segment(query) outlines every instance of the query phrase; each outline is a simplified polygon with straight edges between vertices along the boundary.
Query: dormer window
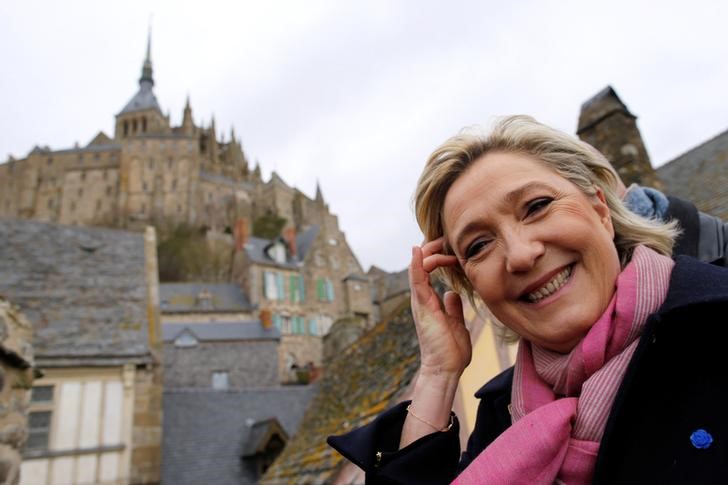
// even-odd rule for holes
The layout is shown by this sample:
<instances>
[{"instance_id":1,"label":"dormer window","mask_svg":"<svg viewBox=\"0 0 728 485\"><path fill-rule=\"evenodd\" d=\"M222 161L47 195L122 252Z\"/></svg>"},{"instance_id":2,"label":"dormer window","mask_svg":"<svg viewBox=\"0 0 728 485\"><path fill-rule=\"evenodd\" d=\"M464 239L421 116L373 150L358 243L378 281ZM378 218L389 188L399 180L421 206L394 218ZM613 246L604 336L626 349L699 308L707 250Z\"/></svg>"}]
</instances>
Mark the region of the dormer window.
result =
<instances>
[{"instance_id":1,"label":"dormer window","mask_svg":"<svg viewBox=\"0 0 728 485\"><path fill-rule=\"evenodd\" d=\"M267 252L269 257L277 263L282 264L286 262L286 249L285 245L280 242L276 242L268 248Z\"/></svg>"},{"instance_id":2,"label":"dormer window","mask_svg":"<svg viewBox=\"0 0 728 485\"><path fill-rule=\"evenodd\" d=\"M193 347L199 344L197 340L191 332L185 331L175 339L174 343L175 347L183 347L181 348L189 347Z\"/></svg>"},{"instance_id":3,"label":"dormer window","mask_svg":"<svg viewBox=\"0 0 728 485\"><path fill-rule=\"evenodd\" d=\"M198 294L196 298L196 306L202 309L208 310L213 308L212 294L205 289Z\"/></svg>"}]
</instances>

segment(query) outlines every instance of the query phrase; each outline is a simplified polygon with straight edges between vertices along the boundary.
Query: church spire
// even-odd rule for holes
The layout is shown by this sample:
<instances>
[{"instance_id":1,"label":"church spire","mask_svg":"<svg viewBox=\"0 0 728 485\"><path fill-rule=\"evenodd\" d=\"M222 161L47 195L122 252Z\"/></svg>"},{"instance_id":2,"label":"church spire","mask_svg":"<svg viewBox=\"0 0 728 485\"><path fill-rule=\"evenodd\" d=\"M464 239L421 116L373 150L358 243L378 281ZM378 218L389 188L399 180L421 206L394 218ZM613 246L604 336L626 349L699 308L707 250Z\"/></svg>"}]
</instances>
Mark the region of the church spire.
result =
<instances>
[{"instance_id":1,"label":"church spire","mask_svg":"<svg viewBox=\"0 0 728 485\"><path fill-rule=\"evenodd\" d=\"M149 83L149 87L154 86L153 75L151 57L151 25L148 32L148 40L147 44L146 57L144 61L142 71L142 75L139 81L140 86L144 86L144 83Z\"/></svg>"},{"instance_id":2,"label":"church spire","mask_svg":"<svg viewBox=\"0 0 728 485\"><path fill-rule=\"evenodd\" d=\"M316 185L316 191L315 200L320 203L323 204L324 200L323 201L323 196L320 185L319 181L317 178Z\"/></svg>"}]
</instances>

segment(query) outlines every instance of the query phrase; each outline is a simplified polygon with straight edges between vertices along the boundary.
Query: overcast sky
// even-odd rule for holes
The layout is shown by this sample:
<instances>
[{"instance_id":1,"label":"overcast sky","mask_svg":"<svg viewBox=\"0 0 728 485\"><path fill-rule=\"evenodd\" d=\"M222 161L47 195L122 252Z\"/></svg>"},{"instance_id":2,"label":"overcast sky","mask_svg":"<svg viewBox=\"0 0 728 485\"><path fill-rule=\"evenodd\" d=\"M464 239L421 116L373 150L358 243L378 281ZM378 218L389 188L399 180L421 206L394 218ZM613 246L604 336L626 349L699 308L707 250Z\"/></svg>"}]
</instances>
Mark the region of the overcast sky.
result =
<instances>
[{"instance_id":1,"label":"overcast sky","mask_svg":"<svg viewBox=\"0 0 728 485\"><path fill-rule=\"evenodd\" d=\"M728 2L720 1L430 1L210 1L31 1L0 2L0 88L3 112L0 118L0 160L23 157L37 144L57 149L88 143L100 129L112 136L114 117L137 90L151 16L155 92L162 107L179 125L186 95L190 95L195 122L207 125L213 115L226 140L233 125L250 160L259 160L265 179L274 170L288 183L313 197L317 180L365 270L373 264L394 272L407 266L411 245L422 240L410 208L414 185L427 155L440 143L466 125L487 125L494 115L524 113L573 134L581 103L610 83L635 115L654 165L661 164L728 128L728 43L725 36Z\"/></svg>"}]
</instances>

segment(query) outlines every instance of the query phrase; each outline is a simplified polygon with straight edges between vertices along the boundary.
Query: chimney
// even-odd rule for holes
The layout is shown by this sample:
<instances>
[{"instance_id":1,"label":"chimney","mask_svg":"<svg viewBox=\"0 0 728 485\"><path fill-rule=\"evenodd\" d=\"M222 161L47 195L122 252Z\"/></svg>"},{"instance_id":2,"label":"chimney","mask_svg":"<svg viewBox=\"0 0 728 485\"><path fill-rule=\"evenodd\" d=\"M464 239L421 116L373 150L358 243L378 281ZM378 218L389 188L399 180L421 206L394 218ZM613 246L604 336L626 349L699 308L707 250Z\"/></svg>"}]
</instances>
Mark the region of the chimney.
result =
<instances>
[{"instance_id":1,"label":"chimney","mask_svg":"<svg viewBox=\"0 0 728 485\"><path fill-rule=\"evenodd\" d=\"M249 236L249 228L247 219L241 218L236 221L234 228L235 250L237 251L241 251L248 240Z\"/></svg>"},{"instance_id":2,"label":"chimney","mask_svg":"<svg viewBox=\"0 0 728 485\"><path fill-rule=\"evenodd\" d=\"M291 257L295 258L297 256L296 237L296 231L294 227L289 227L284 230L283 236L288 244L289 250Z\"/></svg>"},{"instance_id":3,"label":"chimney","mask_svg":"<svg viewBox=\"0 0 728 485\"><path fill-rule=\"evenodd\" d=\"M153 351L159 349L161 345L161 331L159 299L159 287L156 236L156 229L152 226L147 226L144 235L145 266L146 280L147 319L148 325L148 339L150 347Z\"/></svg>"}]
</instances>

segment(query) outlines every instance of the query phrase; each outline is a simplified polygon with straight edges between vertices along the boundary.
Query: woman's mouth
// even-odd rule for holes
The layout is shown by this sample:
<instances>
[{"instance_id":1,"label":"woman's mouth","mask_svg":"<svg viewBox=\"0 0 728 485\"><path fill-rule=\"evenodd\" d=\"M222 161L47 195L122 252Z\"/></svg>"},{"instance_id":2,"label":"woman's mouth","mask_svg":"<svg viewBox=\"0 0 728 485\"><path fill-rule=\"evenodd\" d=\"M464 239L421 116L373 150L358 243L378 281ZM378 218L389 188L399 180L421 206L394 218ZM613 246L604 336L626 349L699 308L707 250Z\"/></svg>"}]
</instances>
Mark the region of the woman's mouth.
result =
<instances>
[{"instance_id":1,"label":"woman's mouth","mask_svg":"<svg viewBox=\"0 0 728 485\"><path fill-rule=\"evenodd\" d=\"M573 265L570 265L553 277L554 278L538 289L525 295L525 299L531 303L537 303L558 291L568 280L571 275L573 269Z\"/></svg>"}]
</instances>

